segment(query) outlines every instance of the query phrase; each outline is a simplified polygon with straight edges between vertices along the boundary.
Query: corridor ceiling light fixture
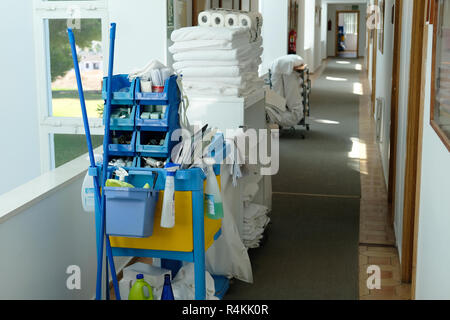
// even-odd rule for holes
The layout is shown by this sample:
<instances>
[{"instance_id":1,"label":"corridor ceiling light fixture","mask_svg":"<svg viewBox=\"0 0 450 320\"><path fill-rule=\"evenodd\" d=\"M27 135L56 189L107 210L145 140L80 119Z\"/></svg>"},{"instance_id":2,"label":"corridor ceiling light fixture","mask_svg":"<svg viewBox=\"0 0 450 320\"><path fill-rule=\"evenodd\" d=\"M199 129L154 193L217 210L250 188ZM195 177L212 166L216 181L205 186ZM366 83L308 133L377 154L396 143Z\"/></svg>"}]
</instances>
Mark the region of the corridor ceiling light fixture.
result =
<instances>
[{"instance_id":1,"label":"corridor ceiling light fixture","mask_svg":"<svg viewBox=\"0 0 450 320\"><path fill-rule=\"evenodd\" d=\"M336 61L337 64L350 64L350 62L348 61Z\"/></svg>"},{"instance_id":2,"label":"corridor ceiling light fixture","mask_svg":"<svg viewBox=\"0 0 450 320\"><path fill-rule=\"evenodd\" d=\"M349 152L348 156L350 159L354 159L367 160L367 148L366 144L359 139L353 137L349 139L352 141L352 148L351 152Z\"/></svg>"},{"instance_id":3,"label":"corridor ceiling light fixture","mask_svg":"<svg viewBox=\"0 0 450 320\"><path fill-rule=\"evenodd\" d=\"M360 71L362 70L362 65L360 64L356 64L355 66L355 70Z\"/></svg>"},{"instance_id":4,"label":"corridor ceiling light fixture","mask_svg":"<svg viewBox=\"0 0 450 320\"><path fill-rule=\"evenodd\" d=\"M331 81L335 81L344 82L349 80L344 78L331 77L327 76L326 79Z\"/></svg>"},{"instance_id":5,"label":"corridor ceiling light fixture","mask_svg":"<svg viewBox=\"0 0 450 320\"><path fill-rule=\"evenodd\" d=\"M361 83L360 82L357 82L353 83L353 93L357 95L363 95L363 87Z\"/></svg>"}]
</instances>

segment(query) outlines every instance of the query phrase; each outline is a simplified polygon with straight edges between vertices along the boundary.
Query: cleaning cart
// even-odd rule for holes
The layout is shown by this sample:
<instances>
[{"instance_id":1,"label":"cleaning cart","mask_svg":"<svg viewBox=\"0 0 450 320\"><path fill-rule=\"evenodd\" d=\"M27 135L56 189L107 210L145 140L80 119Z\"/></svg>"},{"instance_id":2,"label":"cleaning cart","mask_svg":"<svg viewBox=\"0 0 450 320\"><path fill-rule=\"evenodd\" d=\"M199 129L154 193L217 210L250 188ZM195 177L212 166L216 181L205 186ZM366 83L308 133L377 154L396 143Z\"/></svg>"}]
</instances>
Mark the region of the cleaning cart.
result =
<instances>
[{"instance_id":1,"label":"cleaning cart","mask_svg":"<svg viewBox=\"0 0 450 320\"><path fill-rule=\"evenodd\" d=\"M168 160L174 143L170 138L172 132L179 127L178 110L180 95L175 75L166 80L163 92L141 92L139 77L131 82L126 75L113 75L115 29L116 25L111 23L108 77L104 78L102 94L105 100L104 117L105 131L103 147L103 164L95 163L92 146L76 50L75 40L72 30L68 30L77 81L90 160L89 175L93 176L95 193L95 214L97 249L97 276L96 299L102 299L102 280L104 275L108 285L108 272L104 273L104 265L107 271L109 265L116 298L120 298L113 256L121 256L161 258L164 262L177 261L193 262L195 271L195 299L206 299L205 266L205 252L221 234L221 220L210 219L204 216L203 193L206 176L201 168L194 168L176 171L174 179L175 198L175 227L166 229L160 226L162 206L167 170L160 168L149 168L144 165L144 157L150 157L162 160ZM105 187L107 179L117 179L115 173L118 168L110 165L110 161L118 157L127 157L134 160L123 169L129 174L121 180L132 185L136 188ZM148 105L165 107L164 116L159 119L141 119L142 107ZM112 120L111 115L118 108L129 108L128 117ZM227 278L215 277L216 288L224 294L228 285ZM157 137L163 142L157 145L148 144L148 136ZM214 171L220 184L220 165L214 165ZM107 284L105 296L109 299L109 288ZM105 240L106 262L103 252Z\"/></svg>"}]
</instances>

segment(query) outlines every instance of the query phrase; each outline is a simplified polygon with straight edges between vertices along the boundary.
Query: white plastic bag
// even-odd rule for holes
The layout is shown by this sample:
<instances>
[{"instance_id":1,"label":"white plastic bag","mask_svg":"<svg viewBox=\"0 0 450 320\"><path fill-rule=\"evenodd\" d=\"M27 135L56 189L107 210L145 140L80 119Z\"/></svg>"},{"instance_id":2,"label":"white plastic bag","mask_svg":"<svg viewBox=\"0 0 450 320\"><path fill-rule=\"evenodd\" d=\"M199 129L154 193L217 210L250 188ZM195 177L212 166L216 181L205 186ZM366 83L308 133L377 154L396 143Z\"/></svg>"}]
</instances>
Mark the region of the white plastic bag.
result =
<instances>
[{"instance_id":1,"label":"white plastic bag","mask_svg":"<svg viewBox=\"0 0 450 320\"><path fill-rule=\"evenodd\" d=\"M194 300L195 296L194 263L187 263L180 269L175 277L172 282L172 287L174 295L175 300ZM208 271L205 271L206 285L206 300L219 300L215 295L215 287L214 280Z\"/></svg>"},{"instance_id":2,"label":"white plastic bag","mask_svg":"<svg viewBox=\"0 0 450 320\"><path fill-rule=\"evenodd\" d=\"M227 194L233 193L232 177L226 168L222 168L221 173L221 190L223 202L224 216L222 223L222 234L207 251L206 256L206 268L211 274L218 275L222 275L228 277L234 277L244 282L253 283L253 277L250 259L246 248L241 239L232 210L230 208L230 203L227 199Z\"/></svg>"}]
</instances>

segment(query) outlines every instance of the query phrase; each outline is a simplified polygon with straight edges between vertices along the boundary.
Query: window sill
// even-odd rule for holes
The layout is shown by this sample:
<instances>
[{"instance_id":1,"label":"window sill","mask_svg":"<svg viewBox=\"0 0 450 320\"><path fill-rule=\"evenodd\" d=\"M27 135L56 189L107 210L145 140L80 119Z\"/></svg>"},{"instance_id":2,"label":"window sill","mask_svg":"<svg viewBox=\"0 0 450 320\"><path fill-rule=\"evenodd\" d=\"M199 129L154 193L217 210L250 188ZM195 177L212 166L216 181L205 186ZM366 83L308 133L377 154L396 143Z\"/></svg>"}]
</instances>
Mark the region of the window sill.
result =
<instances>
[{"instance_id":1,"label":"window sill","mask_svg":"<svg viewBox=\"0 0 450 320\"><path fill-rule=\"evenodd\" d=\"M90 165L87 153L67 163L28 182L0 196L0 201L1 205L0 210L0 223L2 223L23 211L31 207L35 204L53 194L59 190L85 174ZM102 153L102 146L94 150L94 153Z\"/></svg>"}]
</instances>

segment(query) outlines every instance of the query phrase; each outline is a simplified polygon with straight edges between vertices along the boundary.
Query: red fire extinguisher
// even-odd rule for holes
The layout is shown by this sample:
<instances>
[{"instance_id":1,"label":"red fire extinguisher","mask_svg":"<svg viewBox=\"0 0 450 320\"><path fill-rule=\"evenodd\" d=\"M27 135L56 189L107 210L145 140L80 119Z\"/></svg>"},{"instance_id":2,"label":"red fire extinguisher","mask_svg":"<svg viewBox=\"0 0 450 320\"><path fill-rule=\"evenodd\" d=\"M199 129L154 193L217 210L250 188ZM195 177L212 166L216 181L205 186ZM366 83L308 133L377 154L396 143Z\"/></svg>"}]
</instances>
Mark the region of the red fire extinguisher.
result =
<instances>
[{"instance_id":1,"label":"red fire extinguisher","mask_svg":"<svg viewBox=\"0 0 450 320\"><path fill-rule=\"evenodd\" d=\"M289 33L289 54L296 54L296 47L297 33L293 28Z\"/></svg>"}]
</instances>

